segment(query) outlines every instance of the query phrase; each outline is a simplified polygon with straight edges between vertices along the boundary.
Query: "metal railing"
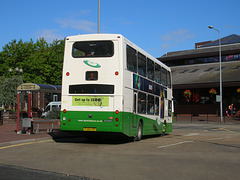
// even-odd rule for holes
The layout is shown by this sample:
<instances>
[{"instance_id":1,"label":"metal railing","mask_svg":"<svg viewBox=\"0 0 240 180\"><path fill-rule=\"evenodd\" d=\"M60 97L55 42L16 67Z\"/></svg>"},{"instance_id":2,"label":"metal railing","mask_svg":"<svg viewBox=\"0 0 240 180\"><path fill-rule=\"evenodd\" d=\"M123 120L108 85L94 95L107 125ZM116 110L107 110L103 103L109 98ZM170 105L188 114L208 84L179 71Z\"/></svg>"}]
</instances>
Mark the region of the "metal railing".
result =
<instances>
[{"instance_id":1,"label":"metal railing","mask_svg":"<svg viewBox=\"0 0 240 180\"><path fill-rule=\"evenodd\" d=\"M205 123L212 122L217 122L221 123L221 117L215 114L178 114L176 115L175 116L175 122L185 121L186 122L207 122ZM223 116L223 123L239 123L240 125L240 117L237 113L236 115L230 116Z\"/></svg>"}]
</instances>

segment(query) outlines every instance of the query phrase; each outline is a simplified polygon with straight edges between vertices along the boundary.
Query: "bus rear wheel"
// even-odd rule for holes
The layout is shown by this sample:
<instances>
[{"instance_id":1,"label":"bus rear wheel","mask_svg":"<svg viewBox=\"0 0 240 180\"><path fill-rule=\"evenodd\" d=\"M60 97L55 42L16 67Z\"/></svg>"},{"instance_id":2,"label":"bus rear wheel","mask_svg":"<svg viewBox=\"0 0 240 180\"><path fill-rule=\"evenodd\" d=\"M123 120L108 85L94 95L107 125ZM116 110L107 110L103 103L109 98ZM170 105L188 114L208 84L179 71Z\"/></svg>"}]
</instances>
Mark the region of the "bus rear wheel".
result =
<instances>
[{"instance_id":1,"label":"bus rear wheel","mask_svg":"<svg viewBox=\"0 0 240 180\"><path fill-rule=\"evenodd\" d=\"M142 138L142 130L143 132L142 122L138 122L140 123L138 125L137 136L135 136L134 140L136 141L140 141Z\"/></svg>"}]
</instances>

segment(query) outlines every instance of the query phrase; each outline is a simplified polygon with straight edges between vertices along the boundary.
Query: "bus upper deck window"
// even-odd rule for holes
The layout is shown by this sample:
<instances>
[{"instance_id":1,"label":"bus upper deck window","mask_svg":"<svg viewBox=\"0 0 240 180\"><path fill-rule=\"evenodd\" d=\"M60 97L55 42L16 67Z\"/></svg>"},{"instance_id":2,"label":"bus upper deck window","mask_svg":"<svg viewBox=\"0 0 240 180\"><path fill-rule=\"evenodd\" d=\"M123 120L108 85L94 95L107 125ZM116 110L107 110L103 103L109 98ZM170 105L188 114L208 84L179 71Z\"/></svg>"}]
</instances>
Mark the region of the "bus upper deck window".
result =
<instances>
[{"instance_id":1,"label":"bus upper deck window","mask_svg":"<svg viewBox=\"0 0 240 180\"><path fill-rule=\"evenodd\" d=\"M114 46L112 41L84 41L80 42L76 42L73 44L72 55L75 58L92 57L112 57L114 53Z\"/></svg>"}]
</instances>

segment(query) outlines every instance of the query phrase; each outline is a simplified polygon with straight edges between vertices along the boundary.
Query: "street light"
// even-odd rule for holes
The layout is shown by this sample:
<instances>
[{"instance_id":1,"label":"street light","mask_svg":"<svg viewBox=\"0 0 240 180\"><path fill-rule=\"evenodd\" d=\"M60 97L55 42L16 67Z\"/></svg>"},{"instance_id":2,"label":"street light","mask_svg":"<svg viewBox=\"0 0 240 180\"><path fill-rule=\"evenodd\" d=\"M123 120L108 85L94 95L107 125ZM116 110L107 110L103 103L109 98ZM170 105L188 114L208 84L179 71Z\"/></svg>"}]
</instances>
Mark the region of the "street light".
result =
<instances>
[{"instance_id":1,"label":"street light","mask_svg":"<svg viewBox=\"0 0 240 180\"><path fill-rule=\"evenodd\" d=\"M100 33L100 0L98 0L98 33Z\"/></svg>"},{"instance_id":2,"label":"street light","mask_svg":"<svg viewBox=\"0 0 240 180\"><path fill-rule=\"evenodd\" d=\"M221 42L220 31L212 26L208 26L209 29L213 29L217 31L219 35L219 58L220 74L220 119L222 123L223 121L223 116L222 101L222 75L221 60Z\"/></svg>"},{"instance_id":3,"label":"street light","mask_svg":"<svg viewBox=\"0 0 240 180\"><path fill-rule=\"evenodd\" d=\"M19 107L20 101L20 93L18 90L17 95L17 134L21 134L20 127L20 111ZM16 70L15 71L17 74L19 73L22 74L23 73L23 69L18 67L14 68L16 69L9 68L8 71L11 73L13 73L16 74L12 71Z\"/></svg>"},{"instance_id":4,"label":"street light","mask_svg":"<svg viewBox=\"0 0 240 180\"><path fill-rule=\"evenodd\" d=\"M23 73L23 69L21 68L16 67L15 69L10 68L7 70L11 73L13 73L14 69L16 73Z\"/></svg>"}]
</instances>

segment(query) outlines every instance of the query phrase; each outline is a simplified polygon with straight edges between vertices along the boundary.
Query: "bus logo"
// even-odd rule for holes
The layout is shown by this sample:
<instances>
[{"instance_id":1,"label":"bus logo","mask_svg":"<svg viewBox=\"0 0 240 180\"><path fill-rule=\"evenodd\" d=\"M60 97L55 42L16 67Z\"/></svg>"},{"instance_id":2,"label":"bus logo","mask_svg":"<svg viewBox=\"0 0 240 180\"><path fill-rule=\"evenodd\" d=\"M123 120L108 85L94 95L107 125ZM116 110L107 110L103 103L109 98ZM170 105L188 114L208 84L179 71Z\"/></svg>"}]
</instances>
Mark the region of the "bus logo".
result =
<instances>
[{"instance_id":1,"label":"bus logo","mask_svg":"<svg viewBox=\"0 0 240 180\"><path fill-rule=\"evenodd\" d=\"M93 62L92 62L88 60L84 60L83 62L87 65L91 67L98 68L102 67L101 66L100 64Z\"/></svg>"}]
</instances>

